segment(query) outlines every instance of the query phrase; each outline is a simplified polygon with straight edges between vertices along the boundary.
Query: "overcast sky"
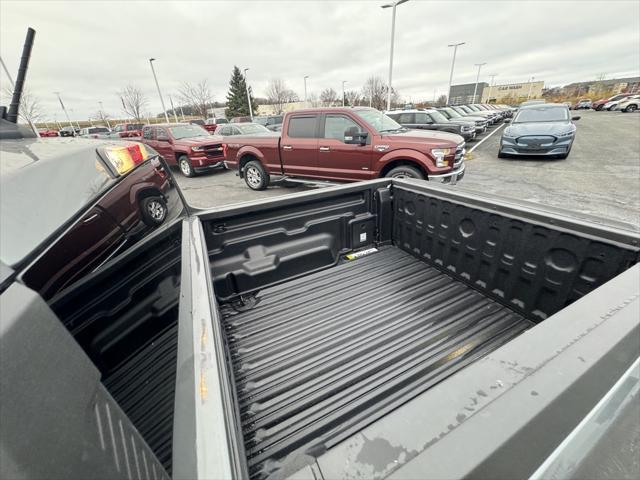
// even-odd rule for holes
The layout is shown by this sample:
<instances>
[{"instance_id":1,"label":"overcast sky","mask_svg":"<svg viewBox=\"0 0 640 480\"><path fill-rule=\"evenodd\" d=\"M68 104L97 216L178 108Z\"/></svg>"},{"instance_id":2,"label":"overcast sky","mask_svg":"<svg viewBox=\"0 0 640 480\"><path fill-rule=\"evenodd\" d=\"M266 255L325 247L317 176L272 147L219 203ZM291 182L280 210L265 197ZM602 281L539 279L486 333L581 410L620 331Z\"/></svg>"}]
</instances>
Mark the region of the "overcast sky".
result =
<instances>
[{"instance_id":1,"label":"overcast sky","mask_svg":"<svg viewBox=\"0 0 640 480\"><path fill-rule=\"evenodd\" d=\"M0 0L0 54L15 78L26 29L31 25L37 32L26 85L40 99L50 120L64 118L53 92L58 90L75 118L86 118L97 111L100 100L111 117L122 116L116 92L129 82L143 88L149 98L149 110L155 114L161 111L147 58L157 57L156 68L163 94L176 94L181 82L208 79L216 100L224 102L232 66L249 67L248 78L256 96L262 96L269 79L281 78L302 97L304 76L309 74L308 89L317 93L328 86L340 92L342 80L348 81L346 89L360 89L369 75L388 76L391 9L380 9L384 1L308 1L304 0L224 1L58 1ZM458 51L453 83L475 82L475 63L487 62L481 73L481 81L488 81L488 74L497 74L496 83L525 82L531 76L544 81L547 87L596 78L603 74L608 78L640 75L640 1L440 1L412 0L397 8L393 85L406 100L431 99L436 94L446 93L452 54L447 44L466 41ZM0 73L3 87L6 83L5 73Z\"/></svg>"}]
</instances>

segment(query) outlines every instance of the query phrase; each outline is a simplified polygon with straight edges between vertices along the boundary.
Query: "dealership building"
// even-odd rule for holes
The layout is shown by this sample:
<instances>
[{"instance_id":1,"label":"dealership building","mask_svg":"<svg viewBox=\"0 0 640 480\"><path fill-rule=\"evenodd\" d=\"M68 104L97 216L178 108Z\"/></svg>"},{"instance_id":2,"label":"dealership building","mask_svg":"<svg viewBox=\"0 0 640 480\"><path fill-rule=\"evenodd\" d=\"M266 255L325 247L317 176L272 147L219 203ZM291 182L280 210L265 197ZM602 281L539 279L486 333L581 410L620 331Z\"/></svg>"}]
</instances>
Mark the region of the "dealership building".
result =
<instances>
[{"instance_id":1,"label":"dealership building","mask_svg":"<svg viewBox=\"0 0 640 480\"><path fill-rule=\"evenodd\" d=\"M517 102L531 98L541 98L544 85L544 81L529 82L495 85L490 85L485 82L479 82L476 87L475 83L452 85L451 90L451 98L450 103L456 105L470 103L502 103L506 101Z\"/></svg>"}]
</instances>

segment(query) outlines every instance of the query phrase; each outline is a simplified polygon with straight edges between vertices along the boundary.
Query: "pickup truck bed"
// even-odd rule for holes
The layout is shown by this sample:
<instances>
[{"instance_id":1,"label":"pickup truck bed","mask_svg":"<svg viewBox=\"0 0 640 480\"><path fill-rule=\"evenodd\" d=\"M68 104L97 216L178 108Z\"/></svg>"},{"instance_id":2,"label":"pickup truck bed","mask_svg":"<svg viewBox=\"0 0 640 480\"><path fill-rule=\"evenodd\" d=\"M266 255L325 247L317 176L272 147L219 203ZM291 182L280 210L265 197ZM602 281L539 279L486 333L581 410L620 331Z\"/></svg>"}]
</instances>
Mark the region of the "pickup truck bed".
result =
<instances>
[{"instance_id":1,"label":"pickup truck bed","mask_svg":"<svg viewBox=\"0 0 640 480\"><path fill-rule=\"evenodd\" d=\"M378 252L353 260L347 260L333 268L260 291L254 309L238 312L227 304L222 310L232 358L250 473L256 476L266 475L278 464L277 460L295 451L304 457L304 451L328 448L472 362L507 342L535 324L449 276L395 247L383 247Z\"/></svg>"}]
</instances>

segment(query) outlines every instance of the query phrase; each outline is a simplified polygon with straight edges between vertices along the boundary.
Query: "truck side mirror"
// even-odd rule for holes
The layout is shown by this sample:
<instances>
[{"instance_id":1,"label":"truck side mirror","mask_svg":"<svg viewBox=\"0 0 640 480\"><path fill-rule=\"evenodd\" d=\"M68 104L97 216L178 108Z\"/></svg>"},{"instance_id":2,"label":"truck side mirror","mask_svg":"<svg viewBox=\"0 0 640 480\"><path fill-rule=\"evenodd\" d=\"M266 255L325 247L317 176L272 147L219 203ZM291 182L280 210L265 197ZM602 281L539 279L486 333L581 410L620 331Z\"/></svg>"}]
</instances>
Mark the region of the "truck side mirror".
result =
<instances>
[{"instance_id":1,"label":"truck side mirror","mask_svg":"<svg viewBox=\"0 0 640 480\"><path fill-rule=\"evenodd\" d=\"M344 144L353 144L366 145L368 134L368 132L358 130L357 127L349 127L344 133Z\"/></svg>"}]
</instances>

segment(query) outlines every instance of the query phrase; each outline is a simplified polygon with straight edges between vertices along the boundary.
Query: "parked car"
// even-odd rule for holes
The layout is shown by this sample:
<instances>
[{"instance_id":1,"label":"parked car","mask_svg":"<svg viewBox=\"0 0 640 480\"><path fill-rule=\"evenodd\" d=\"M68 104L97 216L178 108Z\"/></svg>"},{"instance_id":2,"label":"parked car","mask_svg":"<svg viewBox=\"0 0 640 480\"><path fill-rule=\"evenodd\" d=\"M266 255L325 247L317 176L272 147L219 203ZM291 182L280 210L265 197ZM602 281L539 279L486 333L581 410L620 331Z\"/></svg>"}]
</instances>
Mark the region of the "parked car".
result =
<instances>
[{"instance_id":1,"label":"parked car","mask_svg":"<svg viewBox=\"0 0 640 480\"><path fill-rule=\"evenodd\" d=\"M546 102L545 100L541 99L536 99L534 100L529 100L525 101L520 104L520 107L532 105L536 105L545 104Z\"/></svg>"},{"instance_id":2,"label":"parked car","mask_svg":"<svg viewBox=\"0 0 640 480\"><path fill-rule=\"evenodd\" d=\"M576 127L573 122L579 120L579 116L572 117L568 108L563 104L554 104L550 103L542 105L531 105L519 108L510 125L506 127L502 134L498 154L498 158L506 158L510 156L521 156L554 157L564 159L568 157L576 134Z\"/></svg>"},{"instance_id":3,"label":"parked car","mask_svg":"<svg viewBox=\"0 0 640 480\"><path fill-rule=\"evenodd\" d=\"M109 138L110 134L110 130L106 127L97 126L95 127L90 127L82 128L79 133L79 136L85 138L91 138L95 139L102 138Z\"/></svg>"},{"instance_id":4,"label":"parked car","mask_svg":"<svg viewBox=\"0 0 640 480\"><path fill-rule=\"evenodd\" d=\"M125 138L140 137L142 134L143 123L123 123L115 125L111 133L111 138Z\"/></svg>"},{"instance_id":5,"label":"parked car","mask_svg":"<svg viewBox=\"0 0 640 480\"><path fill-rule=\"evenodd\" d=\"M218 128L216 134L222 136L249 135L271 134L273 132L262 125L257 123L252 123L235 123L223 125Z\"/></svg>"},{"instance_id":6,"label":"parked car","mask_svg":"<svg viewBox=\"0 0 640 480\"><path fill-rule=\"evenodd\" d=\"M80 131L80 128L75 127L71 126L65 126L59 130L59 136L62 137L72 137L78 135Z\"/></svg>"},{"instance_id":7,"label":"parked car","mask_svg":"<svg viewBox=\"0 0 640 480\"><path fill-rule=\"evenodd\" d=\"M474 122L470 120L450 120L437 110L433 109L420 110L414 109L412 110L397 110L384 112L385 114L400 124L411 129L435 130L453 133L457 134L463 137L466 142L474 139L476 135Z\"/></svg>"},{"instance_id":8,"label":"parked car","mask_svg":"<svg viewBox=\"0 0 640 480\"><path fill-rule=\"evenodd\" d=\"M283 120L283 115L272 115L270 116L260 116L254 117L254 122L264 126L268 129L272 131L280 131L282 126Z\"/></svg>"},{"instance_id":9,"label":"parked car","mask_svg":"<svg viewBox=\"0 0 640 480\"><path fill-rule=\"evenodd\" d=\"M490 121L494 124L500 122L503 118L502 114L493 110L490 110L484 107L479 105L475 105L471 104L472 105L463 105L462 108L468 108L471 112L480 113L488 115Z\"/></svg>"},{"instance_id":10,"label":"parked car","mask_svg":"<svg viewBox=\"0 0 640 480\"><path fill-rule=\"evenodd\" d=\"M54 129L46 128L44 129L39 129L39 133L41 137L58 137L59 135L58 131Z\"/></svg>"},{"instance_id":11,"label":"parked car","mask_svg":"<svg viewBox=\"0 0 640 480\"><path fill-rule=\"evenodd\" d=\"M490 126L496 123L498 118L495 114L488 112L480 110L474 110L467 106L463 105L456 106L449 107L458 113L463 116L470 116L477 117L479 116L485 118L488 122Z\"/></svg>"},{"instance_id":12,"label":"parked car","mask_svg":"<svg viewBox=\"0 0 640 480\"><path fill-rule=\"evenodd\" d=\"M640 95L634 95L624 99L619 101L619 103L612 108L624 112L633 112L638 110L640 106Z\"/></svg>"},{"instance_id":13,"label":"parked car","mask_svg":"<svg viewBox=\"0 0 640 480\"><path fill-rule=\"evenodd\" d=\"M184 176L191 177L199 173L219 168L224 168L224 154L222 144L219 137L213 136L199 125L192 125L184 123L144 125L140 142L150 146L160 154L170 166L177 165Z\"/></svg>"},{"instance_id":14,"label":"parked car","mask_svg":"<svg viewBox=\"0 0 640 480\"><path fill-rule=\"evenodd\" d=\"M247 116L237 116L239 117L235 117L231 118L230 123L251 123L252 121L251 117Z\"/></svg>"},{"instance_id":15,"label":"parked car","mask_svg":"<svg viewBox=\"0 0 640 480\"><path fill-rule=\"evenodd\" d=\"M221 118L212 117L214 118L208 118L205 122L205 128L211 133L215 133L216 129L221 125L230 123L229 122L226 118L219 117Z\"/></svg>"},{"instance_id":16,"label":"parked car","mask_svg":"<svg viewBox=\"0 0 640 480\"><path fill-rule=\"evenodd\" d=\"M582 99L577 102L573 108L574 110L587 109L591 109L592 107L592 101L589 99Z\"/></svg>"},{"instance_id":17,"label":"parked car","mask_svg":"<svg viewBox=\"0 0 640 480\"><path fill-rule=\"evenodd\" d=\"M472 121L475 125L475 129L476 135L486 132L489 122L488 118L484 116L463 115L459 113L454 108L450 107L441 107L436 109L444 115L447 119L455 121L459 120Z\"/></svg>"},{"instance_id":18,"label":"parked car","mask_svg":"<svg viewBox=\"0 0 640 480\"><path fill-rule=\"evenodd\" d=\"M402 126L381 112L370 108L356 107L352 108L325 108L301 110L286 113L281 136L272 135L242 136L225 139L227 164L230 169L236 169L251 189L262 190L268 187L273 176L291 180L316 181L357 181L383 177L401 178L406 177L439 181L455 182L464 176L464 139L458 135L443 132L410 130Z\"/></svg>"},{"instance_id":19,"label":"parked car","mask_svg":"<svg viewBox=\"0 0 640 480\"><path fill-rule=\"evenodd\" d=\"M5 165L0 178L2 197L0 204L1 235L0 248L2 262L20 272L22 281L46 299L52 298L70 285L97 268L121 250L138 241L183 208L177 194L172 188L171 179L153 151L139 144L101 141L76 140L71 148L68 143L53 140L41 141L30 139L26 150L19 148L26 140L1 140L0 147Z\"/></svg>"},{"instance_id":20,"label":"parked car","mask_svg":"<svg viewBox=\"0 0 640 480\"><path fill-rule=\"evenodd\" d=\"M610 110L612 106L620 101L632 96L632 94L626 93L621 93L623 94L618 94L608 98L598 100L592 103L592 108L597 111Z\"/></svg>"}]
</instances>

